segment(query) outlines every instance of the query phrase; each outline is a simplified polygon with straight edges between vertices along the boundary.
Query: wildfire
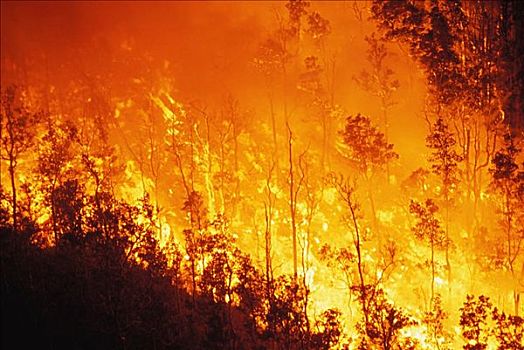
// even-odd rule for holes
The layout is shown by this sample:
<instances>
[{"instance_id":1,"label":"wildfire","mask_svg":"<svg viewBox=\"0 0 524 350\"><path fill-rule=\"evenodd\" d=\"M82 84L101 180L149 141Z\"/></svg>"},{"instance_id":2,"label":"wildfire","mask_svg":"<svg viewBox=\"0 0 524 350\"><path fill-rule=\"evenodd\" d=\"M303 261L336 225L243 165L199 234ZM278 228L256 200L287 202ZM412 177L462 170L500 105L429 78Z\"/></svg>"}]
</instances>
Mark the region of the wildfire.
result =
<instances>
[{"instance_id":1,"label":"wildfire","mask_svg":"<svg viewBox=\"0 0 524 350\"><path fill-rule=\"evenodd\" d=\"M216 318L191 330L197 333L220 327L223 348L241 348L240 340L255 338L260 348L420 349L487 348L523 348L521 298L524 292L524 188L522 87L513 81L522 69L518 41L518 1L503 2L385 1L338 3L291 1L279 4L152 4L161 25L134 18L137 28L149 27L142 36L122 23L133 35L123 38L111 21L115 9L85 4L86 18L100 18L107 30L107 42L96 38L91 29L75 30L96 45L83 52L77 38L64 33L63 46L70 40L82 62L77 67L69 49L57 57L49 39L38 48L41 55L19 55L13 42L21 38L19 51L32 49L24 28L36 17L30 4L2 4L2 41L2 45L1 214L2 229L28 233L42 249L64 249L106 243L122 256L119 265L133 264L168 282L157 288L176 291L166 301L182 317L198 318L211 303L217 307L208 313ZM54 9L58 18L66 17L79 5L70 4ZM198 28L204 38L189 40ZM38 19L36 27L46 27L47 19ZM125 4L130 16L135 5ZM18 17L29 10L28 20Z\"/></svg>"}]
</instances>

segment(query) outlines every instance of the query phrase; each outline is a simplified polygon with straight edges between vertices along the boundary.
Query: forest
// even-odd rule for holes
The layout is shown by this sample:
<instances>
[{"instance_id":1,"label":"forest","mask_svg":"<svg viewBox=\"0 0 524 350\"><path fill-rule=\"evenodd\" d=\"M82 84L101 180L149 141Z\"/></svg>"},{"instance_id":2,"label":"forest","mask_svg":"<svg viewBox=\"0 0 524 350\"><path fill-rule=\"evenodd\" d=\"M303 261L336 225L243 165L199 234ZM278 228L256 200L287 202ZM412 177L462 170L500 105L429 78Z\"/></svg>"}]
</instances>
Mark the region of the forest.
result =
<instances>
[{"instance_id":1,"label":"forest","mask_svg":"<svg viewBox=\"0 0 524 350\"><path fill-rule=\"evenodd\" d=\"M268 2L229 1L133 2L1 2L0 203L1 349L187 349L524 350L524 18L524 2L515 0L400 0L322 1L293 0Z\"/></svg>"}]
</instances>

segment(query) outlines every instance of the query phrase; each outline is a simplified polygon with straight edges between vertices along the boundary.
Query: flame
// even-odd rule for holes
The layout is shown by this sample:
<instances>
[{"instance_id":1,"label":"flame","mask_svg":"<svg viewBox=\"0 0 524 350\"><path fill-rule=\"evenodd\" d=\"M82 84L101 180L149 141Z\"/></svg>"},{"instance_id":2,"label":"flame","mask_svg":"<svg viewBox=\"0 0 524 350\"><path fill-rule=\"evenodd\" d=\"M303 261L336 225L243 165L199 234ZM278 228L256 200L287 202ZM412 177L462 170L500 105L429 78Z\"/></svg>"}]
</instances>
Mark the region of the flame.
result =
<instances>
[{"instance_id":1,"label":"flame","mask_svg":"<svg viewBox=\"0 0 524 350\"><path fill-rule=\"evenodd\" d=\"M288 56L245 57L242 50L257 54L242 30L235 31L212 24L205 33L236 33L236 38L226 38L222 48L210 40L207 44L217 52L224 52L225 57L211 56L206 47L188 46L194 57L171 61L164 57L141 57L130 38L111 41L116 50L114 62L129 62L131 72L108 61L106 69L115 75L105 75L92 56L93 87L84 87L72 78L68 86L61 86L58 78L43 101L61 96L59 107L50 107L60 120L76 114L82 140L75 151L82 154L93 154L92 165L104 180L121 169L113 188L119 199L136 204L147 192L155 208L154 226L159 245L165 248L170 241L184 246L182 231L190 224L190 215L181 210L190 190L201 193L209 222L224 214L230 221L230 235L243 251L251 255L263 271L264 233L272 235L271 257L274 261L275 274L293 274L293 253L299 256L304 267L299 273L311 293L310 308L316 311L336 307L347 314L346 331L350 334L359 315L357 301L341 277L340 264L328 264L320 258L321 247L326 244L335 249L346 248L355 255L355 232L359 229L366 276L379 282L388 293L397 297L399 306L422 310L429 304L430 278L429 255L433 253L435 273L431 281L436 292L458 297L444 305L455 320L463 294L483 292L498 298L506 309L510 308L514 286L523 284L504 260L496 271L494 259L504 254L503 232L498 225L504 199L489 186L491 158L500 145L499 132L487 128L491 118L503 120L508 117L502 109L496 107L496 116L482 115L482 122L461 126L454 118L452 128L458 139L457 149L467 150L468 164L460 163L459 184L447 186L432 171L427 157L425 120L428 85L416 63L403 47L388 44L384 63L400 81L389 89L394 98L385 106L375 96L387 96L360 90L355 78L361 69L375 70L365 58L367 46L365 38L377 29L340 11L336 3L313 3L334 18L329 31L337 36L314 32L308 40L305 31L285 44L296 51ZM381 170L368 166L361 171L352 164L350 151L338 133L344 126L344 115L368 114L379 132L385 134L400 156ZM412 231L414 220L408 209L410 199L424 200L436 197L440 210L435 214L452 243L448 251L439 250L416 238ZM356 214L353 218L339 192L327 179L331 170L355 179ZM39 149L20 156L16 181L17 185L42 183L33 171ZM424 349L432 346L423 326L414 326L402 331L404 336L417 339ZM11 194L7 160L3 156L1 177L3 190ZM319 55L325 68L302 67L302 60ZM215 94L226 95L227 86L243 101L237 104L223 98L218 103ZM45 226L53 219L49 210L42 209L36 219L37 224ZM63 174L82 168L79 160L69 160L63 164ZM98 151L112 147L119 158L113 164ZM242 4L241 8L254 16L260 12L257 4ZM86 191L93 193L96 186L92 177L85 176ZM36 196L31 204L36 208L46 208L45 198ZM300 252L292 252L292 233L295 228ZM95 131L97 125L108 133L107 141ZM474 145L463 144L474 132L477 138ZM240 24L228 17L226 23L239 30ZM146 216L138 216L138 224L148 225ZM204 271L207 261L198 261L198 271ZM263 66L263 74L258 74L252 62ZM37 145L45 136L44 130L38 130ZM358 30L346 35L346 23ZM351 284L357 279L354 271L349 271ZM514 261L522 262L522 252L518 252ZM368 76L376 80L380 74L368 72ZM358 54L349 56L348 45ZM382 266L389 254L391 265ZM476 171L478 178L466 178ZM182 258L188 261L192 258L186 253ZM207 5L191 4L195 9ZM260 22L270 20L261 15Z\"/></svg>"}]
</instances>

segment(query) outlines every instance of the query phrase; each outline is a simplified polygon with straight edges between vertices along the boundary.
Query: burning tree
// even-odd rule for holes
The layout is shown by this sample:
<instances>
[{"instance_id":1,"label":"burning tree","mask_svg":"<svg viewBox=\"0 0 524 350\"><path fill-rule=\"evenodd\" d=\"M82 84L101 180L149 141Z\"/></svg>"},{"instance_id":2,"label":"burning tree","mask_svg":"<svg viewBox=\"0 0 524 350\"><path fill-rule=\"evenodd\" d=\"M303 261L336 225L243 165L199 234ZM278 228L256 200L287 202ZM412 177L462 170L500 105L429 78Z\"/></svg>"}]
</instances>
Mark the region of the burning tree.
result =
<instances>
[{"instance_id":1,"label":"burning tree","mask_svg":"<svg viewBox=\"0 0 524 350\"><path fill-rule=\"evenodd\" d=\"M368 316L365 322L359 324L357 327L363 337L360 341L359 349L369 349L370 347L382 350L390 350L398 348L407 349L416 349L416 341L403 335L402 331L417 324L415 320L401 309L397 307L387 299L382 289L370 290L373 293L368 293L369 300L367 303L367 310Z\"/></svg>"},{"instance_id":2,"label":"burning tree","mask_svg":"<svg viewBox=\"0 0 524 350\"><path fill-rule=\"evenodd\" d=\"M500 225L504 231L504 264L511 274L514 285L514 293L515 313L518 314L519 306L519 288L520 276L523 271L522 267L519 268L522 257L521 246L524 240L524 212L522 204L524 200L524 165L518 166L518 158L520 150L514 136L509 133L504 136L504 143L500 150L494 155L492 162L493 167L491 168L492 180L491 185L494 192L500 196L501 200L499 207L500 217L501 215Z\"/></svg>"},{"instance_id":3,"label":"burning tree","mask_svg":"<svg viewBox=\"0 0 524 350\"><path fill-rule=\"evenodd\" d=\"M20 157L34 145L35 138L37 131L37 126L41 118L42 114L37 112L31 111L29 106L24 103L22 92L14 86L10 86L1 92L1 122L0 126L2 153L1 159L8 161L8 170L11 187L11 198L13 229L17 229L18 216L17 207L17 184L16 171Z\"/></svg>"},{"instance_id":4,"label":"burning tree","mask_svg":"<svg viewBox=\"0 0 524 350\"><path fill-rule=\"evenodd\" d=\"M430 310L424 313L422 322L426 327L426 332L429 342L430 343L440 350L445 350L452 349L451 344L452 334L445 329L445 322L448 317L448 313L443 309L440 295L436 295L433 300L433 304Z\"/></svg>"},{"instance_id":5,"label":"burning tree","mask_svg":"<svg viewBox=\"0 0 524 350\"><path fill-rule=\"evenodd\" d=\"M59 240L59 231L66 222L58 223L57 209L67 207L67 205L59 205L60 199L60 192L58 189L66 182L72 180L75 174L74 166L77 148L78 143L76 126L72 122L68 121L61 123L49 119L46 133L39 144L38 173L46 198L46 200L51 210L51 226L55 243ZM61 204L71 203L69 201Z\"/></svg>"},{"instance_id":6,"label":"burning tree","mask_svg":"<svg viewBox=\"0 0 524 350\"><path fill-rule=\"evenodd\" d=\"M469 342L463 346L463 350L481 350L487 348L489 334L489 330L487 324L489 313L492 307L492 304L488 298L482 295L476 301L472 295L468 295L466 301L461 309L460 324L462 331L462 336Z\"/></svg>"},{"instance_id":7,"label":"burning tree","mask_svg":"<svg viewBox=\"0 0 524 350\"><path fill-rule=\"evenodd\" d=\"M446 267L448 274L448 284L451 291L451 266L449 253L450 241L449 225L450 223L449 212L452 202L452 195L456 190L458 182L458 164L463 158L458 155L454 149L456 142L453 133L450 132L448 126L440 116L433 126L430 134L426 139L427 146L433 151L429 159L432 164L432 172L439 177L442 185L441 194L444 202L445 212L445 233L447 244L444 246L446 254Z\"/></svg>"},{"instance_id":8,"label":"burning tree","mask_svg":"<svg viewBox=\"0 0 524 350\"><path fill-rule=\"evenodd\" d=\"M347 151L344 155L362 178L364 178L368 185L368 196L371 208L375 231L378 230L375 202L373 194L375 190L373 186L373 178L378 174L393 160L398 158L398 154L393 149L393 144L387 143L383 133L379 131L376 127L372 125L370 118L360 114L347 116L345 127L340 133Z\"/></svg>"},{"instance_id":9,"label":"burning tree","mask_svg":"<svg viewBox=\"0 0 524 350\"><path fill-rule=\"evenodd\" d=\"M372 5L372 16L386 39L402 43L408 47L410 54L422 65L428 81L429 95L428 103L436 112L438 118L443 117L449 126L456 131L456 138L463 161L463 170L460 175L464 181L469 200L473 194L473 226L477 231L480 225L478 216L484 184L483 177L491 161L502 123L522 129L522 90L518 85L522 85L522 52L523 48L514 35L520 31L519 16L515 14L522 10L519 1L482 1L478 3L468 2L431 1L424 4L411 1L389 1L374 1Z\"/></svg>"},{"instance_id":10,"label":"burning tree","mask_svg":"<svg viewBox=\"0 0 524 350\"><path fill-rule=\"evenodd\" d=\"M354 167L358 170L360 175L367 179L384 168L387 163L398 158L398 154L393 151L393 144L389 144L385 139L384 134L372 125L370 118L360 114L353 116L351 115L347 117L345 126L341 133L343 140L349 151L346 155Z\"/></svg>"},{"instance_id":11,"label":"burning tree","mask_svg":"<svg viewBox=\"0 0 524 350\"><path fill-rule=\"evenodd\" d=\"M393 94L400 86L399 81L394 78L394 72L386 64L385 60L388 55L388 52L383 42L376 38L374 32L372 35L365 38L368 44L367 59L371 67L371 72L364 70L355 78L360 87L364 90L379 98L381 106L383 120L384 136L385 142L389 143L389 124L388 115L392 106L394 105ZM386 172L388 183L390 175L389 166L389 162L386 162Z\"/></svg>"},{"instance_id":12,"label":"burning tree","mask_svg":"<svg viewBox=\"0 0 524 350\"><path fill-rule=\"evenodd\" d=\"M437 249L444 249L449 245L449 241L441 227L440 221L434 216L438 211L438 207L430 198L423 204L411 200L410 211L417 219L417 223L412 228L413 233L415 234L416 238L422 241L427 241L431 250L430 263L432 276L431 281L431 294L430 303L432 306L435 295L434 288L436 273L436 266L435 253Z\"/></svg>"},{"instance_id":13,"label":"burning tree","mask_svg":"<svg viewBox=\"0 0 524 350\"><path fill-rule=\"evenodd\" d=\"M352 232L353 248L344 248L333 250L328 246L324 246L321 251L321 257L328 262L328 266L335 267L342 272L348 292L356 295L359 302L362 314L362 321L357 325L362 338L359 346L364 349L373 344L383 349L393 349L394 347L409 341L402 336L400 330L415 324L413 320L401 310L388 301L381 286L384 281L384 277L388 275L389 270L393 269L395 262L394 251L390 256L388 261L384 261L384 266L374 266L378 271L373 271L373 267L365 262L367 254L364 249L365 238L359 223L360 209L358 202L354 198L355 189L346 178L331 175L330 179L344 204L348 212L344 219Z\"/></svg>"},{"instance_id":14,"label":"burning tree","mask_svg":"<svg viewBox=\"0 0 524 350\"><path fill-rule=\"evenodd\" d=\"M477 350L488 349L489 344L495 344L498 349L503 350L524 349L524 319L516 315L509 315L495 307L488 296L480 295L475 299L474 295L467 295L466 300L460 310L460 325L462 332L462 337L467 341L463 348L464 350Z\"/></svg>"}]
</instances>

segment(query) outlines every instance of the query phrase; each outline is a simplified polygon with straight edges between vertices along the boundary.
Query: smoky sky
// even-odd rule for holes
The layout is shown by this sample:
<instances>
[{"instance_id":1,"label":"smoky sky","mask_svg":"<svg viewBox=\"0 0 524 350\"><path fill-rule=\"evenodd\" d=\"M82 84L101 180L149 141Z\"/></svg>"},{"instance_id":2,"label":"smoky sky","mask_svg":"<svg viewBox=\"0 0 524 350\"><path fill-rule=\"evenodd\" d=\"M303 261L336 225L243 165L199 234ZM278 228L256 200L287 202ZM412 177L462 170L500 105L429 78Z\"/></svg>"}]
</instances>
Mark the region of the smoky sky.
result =
<instances>
[{"instance_id":1,"label":"smoky sky","mask_svg":"<svg viewBox=\"0 0 524 350\"><path fill-rule=\"evenodd\" d=\"M2 57L8 56L19 62L35 56L45 55L52 69L66 60L74 60L76 54L81 51L82 60L89 60L89 55L97 56L96 50L109 49L123 45L132 45L135 50L147 53L156 58L169 60L174 65L183 88L200 93L199 86L206 86L207 90L216 81L226 82L227 74L241 73L264 32L263 27L264 17L271 13L268 9L276 4L256 3L185 2L61 2L2 2ZM96 41L98 47L91 45ZM230 67L235 67L234 73Z\"/></svg>"},{"instance_id":2,"label":"smoky sky","mask_svg":"<svg viewBox=\"0 0 524 350\"><path fill-rule=\"evenodd\" d=\"M253 58L262 42L278 28L278 18L286 18L285 2L245 2L235 1L197 2L136 2L67 2L1 2L1 43L3 68L7 61L15 63L24 70L45 70L51 83L58 85L72 76L85 73L95 74L109 65L110 53L129 46L136 55L150 55L155 63L169 62L177 87L186 97L206 100L219 99L226 93L233 92L245 105L253 105L264 113L261 101L266 97L263 80L253 68ZM335 100L351 113L359 112L380 117L379 103L371 103L370 95L355 86L353 76L366 66L366 44L364 37L377 29L368 18L369 12L361 2L332 2L313 2L311 8L329 20L332 28L328 49L336 60ZM398 147L408 152L419 161L424 155L412 150L412 143L402 136L406 122L416 131L425 132L424 122L413 123L419 113L425 92L424 84L414 64L398 45L391 44L390 62L401 83L397 103L393 111L391 134ZM356 13L359 7L362 11L360 21ZM3 85L8 76L4 70L2 80Z\"/></svg>"}]
</instances>

